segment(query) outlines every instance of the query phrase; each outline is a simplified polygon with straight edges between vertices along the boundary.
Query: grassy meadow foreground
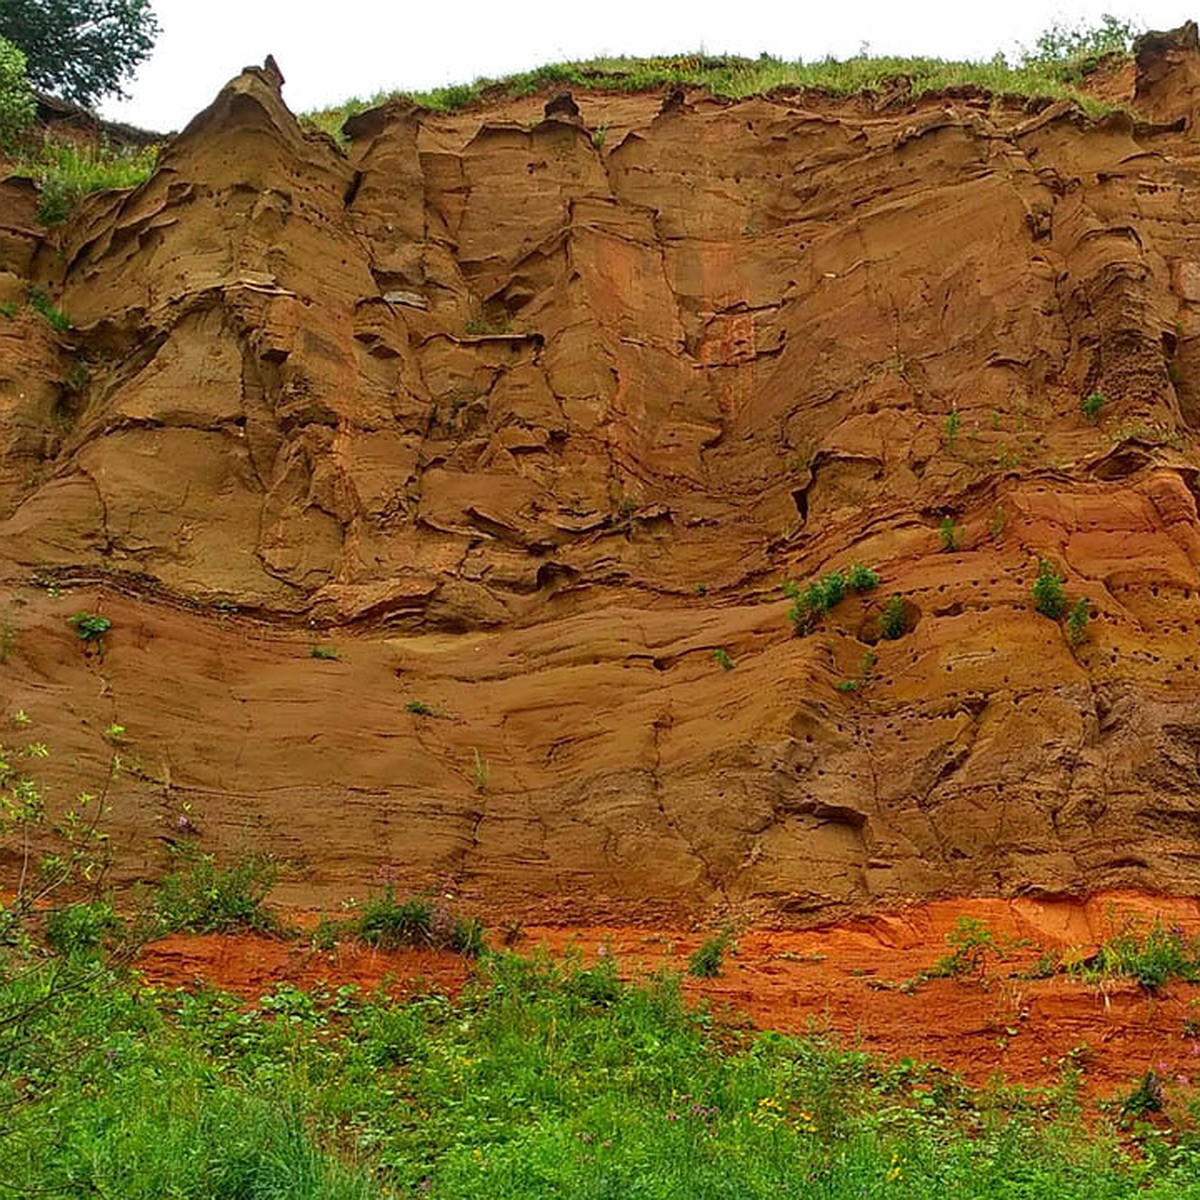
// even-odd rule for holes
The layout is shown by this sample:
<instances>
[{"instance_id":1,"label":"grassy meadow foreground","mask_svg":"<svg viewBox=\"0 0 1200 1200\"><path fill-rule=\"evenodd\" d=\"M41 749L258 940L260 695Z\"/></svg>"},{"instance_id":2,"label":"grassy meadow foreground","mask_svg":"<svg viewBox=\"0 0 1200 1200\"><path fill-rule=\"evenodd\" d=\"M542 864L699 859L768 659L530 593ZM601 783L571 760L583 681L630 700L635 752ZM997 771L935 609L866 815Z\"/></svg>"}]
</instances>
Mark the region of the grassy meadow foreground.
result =
<instances>
[{"instance_id":1,"label":"grassy meadow foreground","mask_svg":"<svg viewBox=\"0 0 1200 1200\"><path fill-rule=\"evenodd\" d=\"M1030 1089L999 1082L975 1091L935 1064L881 1062L816 1030L802 1037L756 1032L683 1001L680 972L658 971L626 983L611 956L585 967L581 956L489 952L474 922L454 921L433 902L384 894L340 928L325 924L311 938L454 945L477 965L459 996L420 990L404 1001L333 984L307 991L282 983L252 1002L212 989L155 986L121 961L122 923L105 902L67 906L44 923L44 943L12 936L3 955L0 982L0 1190L18 1196L155 1198L546 1197L1049 1197L1200 1196L1200 1142L1190 1105L1152 1076L1096 1113L1080 1106L1080 1067L1068 1057L1053 1087ZM201 857L142 904L141 935L172 929L276 929L257 867L221 870ZM1140 978L1146 988L1196 976L1200 946L1158 928L1141 940L1103 949L1093 968ZM978 965L982 931L966 926L936 970L961 977ZM721 951L709 943L690 958L692 975L721 969Z\"/></svg>"}]
</instances>

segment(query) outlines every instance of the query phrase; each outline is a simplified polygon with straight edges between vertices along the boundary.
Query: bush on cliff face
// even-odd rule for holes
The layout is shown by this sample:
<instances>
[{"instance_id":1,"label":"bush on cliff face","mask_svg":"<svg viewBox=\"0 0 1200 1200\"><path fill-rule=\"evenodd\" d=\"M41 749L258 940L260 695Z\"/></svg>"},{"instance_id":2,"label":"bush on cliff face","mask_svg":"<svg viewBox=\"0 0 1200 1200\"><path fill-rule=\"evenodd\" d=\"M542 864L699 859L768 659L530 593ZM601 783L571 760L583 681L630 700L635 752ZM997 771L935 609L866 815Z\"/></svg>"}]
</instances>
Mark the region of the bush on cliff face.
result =
<instances>
[{"instance_id":1,"label":"bush on cliff face","mask_svg":"<svg viewBox=\"0 0 1200 1200\"><path fill-rule=\"evenodd\" d=\"M12 43L0 36L0 148L8 149L13 147L20 136L34 120L36 110L32 91L26 73L26 59L24 54Z\"/></svg>"}]
</instances>

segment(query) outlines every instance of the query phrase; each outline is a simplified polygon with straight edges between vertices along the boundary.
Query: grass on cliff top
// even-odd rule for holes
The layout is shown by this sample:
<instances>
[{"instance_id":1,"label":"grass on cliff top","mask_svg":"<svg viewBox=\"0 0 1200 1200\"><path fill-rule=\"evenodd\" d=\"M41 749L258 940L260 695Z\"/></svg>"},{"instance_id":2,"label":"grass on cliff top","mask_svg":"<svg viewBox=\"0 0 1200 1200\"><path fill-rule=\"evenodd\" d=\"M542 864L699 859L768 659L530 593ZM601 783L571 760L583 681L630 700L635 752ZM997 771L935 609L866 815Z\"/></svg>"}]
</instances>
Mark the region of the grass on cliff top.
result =
<instances>
[{"instance_id":1,"label":"grass on cliff top","mask_svg":"<svg viewBox=\"0 0 1200 1200\"><path fill-rule=\"evenodd\" d=\"M305 115L310 122L336 136L347 117L400 96L435 112L455 112L486 100L525 97L556 86L634 93L672 85L702 86L715 95L736 99L784 88L811 88L841 96L881 89L901 78L908 80L914 95L971 85L999 95L1075 100L1089 113L1098 114L1111 109L1086 93L1082 84L1110 54L1114 63L1127 58L1134 31L1129 24L1107 16L1094 28L1052 26L1012 65L1001 53L986 62L960 62L920 57L877 57L864 54L846 60L788 61L764 54L756 59L698 54L655 58L603 58L549 65L500 79L485 78L424 92L381 92L369 99L357 98Z\"/></svg>"},{"instance_id":2,"label":"grass on cliff top","mask_svg":"<svg viewBox=\"0 0 1200 1200\"><path fill-rule=\"evenodd\" d=\"M47 226L58 224L65 220L87 194L98 191L138 186L152 175L157 161L158 146L114 148L103 142L91 144L57 138L47 133L40 141L27 144L19 152L11 174L33 178L39 189L38 219Z\"/></svg>"},{"instance_id":3,"label":"grass on cliff top","mask_svg":"<svg viewBox=\"0 0 1200 1200\"><path fill-rule=\"evenodd\" d=\"M23 1027L0 1039L0 1192L22 1196L269 1200L367 1200L419 1196L460 1200L524 1200L566 1196L588 1200L741 1200L779 1196L983 1200L1001 1196L1088 1200L1200 1197L1200 1141L1191 1127L1163 1135L1145 1123L1131 1153L1111 1125L1082 1126L1073 1097L1078 1068L1067 1062L1061 1086L1045 1093L1003 1088L974 1092L937 1068L906 1062L889 1066L823 1037L748 1033L684 1005L676 975L624 984L610 959L586 970L580 962L493 955L460 1000L433 994L399 1003L344 987L305 993L283 984L251 1005L214 991L168 991L78 958L0 979L0 1011L25 1010ZM53 1004L32 1004L65 969L78 972L78 985L56 991Z\"/></svg>"}]
</instances>

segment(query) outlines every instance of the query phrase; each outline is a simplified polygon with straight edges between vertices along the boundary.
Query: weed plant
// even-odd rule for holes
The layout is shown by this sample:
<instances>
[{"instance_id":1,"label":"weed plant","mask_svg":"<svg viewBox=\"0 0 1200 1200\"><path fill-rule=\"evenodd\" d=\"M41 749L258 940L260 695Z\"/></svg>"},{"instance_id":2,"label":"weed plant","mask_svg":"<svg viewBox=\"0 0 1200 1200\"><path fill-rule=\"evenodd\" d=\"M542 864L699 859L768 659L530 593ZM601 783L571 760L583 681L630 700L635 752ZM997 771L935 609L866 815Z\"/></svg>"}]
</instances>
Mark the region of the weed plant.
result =
<instances>
[{"instance_id":1,"label":"weed plant","mask_svg":"<svg viewBox=\"0 0 1200 1200\"><path fill-rule=\"evenodd\" d=\"M45 292L36 287L29 287L27 295L27 301L30 308L39 313L56 332L68 332L72 326L70 318L55 306Z\"/></svg>"},{"instance_id":2,"label":"weed plant","mask_svg":"<svg viewBox=\"0 0 1200 1200\"><path fill-rule=\"evenodd\" d=\"M1081 596L1069 610L1067 618L1067 626L1068 640L1072 646L1078 646L1086 639L1089 619L1089 603L1087 599Z\"/></svg>"},{"instance_id":3,"label":"weed plant","mask_svg":"<svg viewBox=\"0 0 1200 1200\"><path fill-rule=\"evenodd\" d=\"M405 947L423 947L452 950L475 958L484 951L484 936L482 927L476 919L455 916L446 905L428 896L418 896L398 900L393 887L388 885L383 892L368 898L352 925L352 931L362 941L370 945L390 949Z\"/></svg>"},{"instance_id":4,"label":"weed plant","mask_svg":"<svg viewBox=\"0 0 1200 1200\"><path fill-rule=\"evenodd\" d=\"M797 633L802 635L810 632L820 618L844 599L848 587L859 593L876 587L880 579L876 572L859 564L855 564L843 571L835 570L811 581L803 587L793 581L786 581L783 586L784 595L793 601L787 615Z\"/></svg>"},{"instance_id":5,"label":"weed plant","mask_svg":"<svg viewBox=\"0 0 1200 1200\"><path fill-rule=\"evenodd\" d=\"M1062 578L1058 576L1052 564L1047 559L1040 559L1037 576L1031 588L1036 610L1043 615L1055 621L1059 620L1066 609L1067 601Z\"/></svg>"},{"instance_id":6,"label":"weed plant","mask_svg":"<svg viewBox=\"0 0 1200 1200\"><path fill-rule=\"evenodd\" d=\"M1164 927L1159 919L1144 933L1133 920L1126 920L1099 947L1094 955L1070 966L1068 970L1089 982L1098 982L1109 977L1125 977L1135 980L1148 991L1156 991L1172 980L1180 980L1192 983L1200 982L1200 940L1187 936L1179 926Z\"/></svg>"},{"instance_id":7,"label":"weed plant","mask_svg":"<svg viewBox=\"0 0 1200 1200\"><path fill-rule=\"evenodd\" d=\"M704 940L688 959L688 974L697 978L715 978L721 974L725 955L732 943L732 933L727 928L718 934Z\"/></svg>"},{"instance_id":8,"label":"weed plant","mask_svg":"<svg viewBox=\"0 0 1200 1200\"><path fill-rule=\"evenodd\" d=\"M214 856L186 847L178 851L177 868L165 876L153 894L148 932L156 934L178 931L205 933L245 930L263 933L278 932L278 921L264 904L278 876L278 864L266 855L251 853L242 855L226 866L219 865Z\"/></svg>"}]
</instances>

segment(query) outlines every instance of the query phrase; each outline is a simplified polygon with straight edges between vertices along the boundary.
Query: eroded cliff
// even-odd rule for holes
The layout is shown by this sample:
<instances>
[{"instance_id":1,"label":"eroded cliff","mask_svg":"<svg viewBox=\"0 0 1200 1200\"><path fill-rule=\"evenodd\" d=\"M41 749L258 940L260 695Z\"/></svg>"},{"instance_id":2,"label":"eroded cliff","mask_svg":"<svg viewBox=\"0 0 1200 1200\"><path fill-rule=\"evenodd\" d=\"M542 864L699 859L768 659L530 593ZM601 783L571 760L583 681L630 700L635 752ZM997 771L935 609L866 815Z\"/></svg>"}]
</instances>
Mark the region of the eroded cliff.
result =
<instances>
[{"instance_id":1,"label":"eroded cliff","mask_svg":"<svg viewBox=\"0 0 1200 1200\"><path fill-rule=\"evenodd\" d=\"M146 185L93 198L59 235L35 225L32 193L9 180L0 195L0 300L41 285L74 324L61 334L30 310L0 324L0 567L5 591L4 705L27 711L54 752L61 792L106 760L105 727L122 724L126 768L111 797L123 877L155 871L163 841L196 839L208 850L256 845L292 862L284 897L328 902L395 876L413 888L441 880L498 915L645 918L722 909L791 922L928 894L1083 891L1120 885L1193 893L1200 884L1200 445L1200 53L1193 28L1141 46L1136 70L1114 81L1130 110L1093 121L1069 103L1038 104L974 92L834 98L806 91L729 102L699 92L523 98L448 117L396 102L350 120L345 148L299 125L267 72L247 70L168 147ZM808 637L794 637L779 585L858 561L878 569L880 588L842 601ZM1045 557L1093 614L1081 644L1032 608L1029 585ZM103 654L87 654L64 618L85 607L113 620ZM906 599L905 635L880 640L877 614L892 594ZM1097 392L1107 401L1091 422L1080 399Z\"/></svg>"}]
</instances>

